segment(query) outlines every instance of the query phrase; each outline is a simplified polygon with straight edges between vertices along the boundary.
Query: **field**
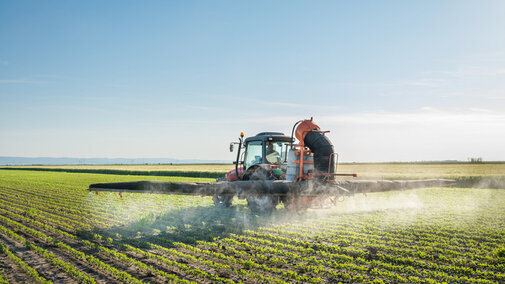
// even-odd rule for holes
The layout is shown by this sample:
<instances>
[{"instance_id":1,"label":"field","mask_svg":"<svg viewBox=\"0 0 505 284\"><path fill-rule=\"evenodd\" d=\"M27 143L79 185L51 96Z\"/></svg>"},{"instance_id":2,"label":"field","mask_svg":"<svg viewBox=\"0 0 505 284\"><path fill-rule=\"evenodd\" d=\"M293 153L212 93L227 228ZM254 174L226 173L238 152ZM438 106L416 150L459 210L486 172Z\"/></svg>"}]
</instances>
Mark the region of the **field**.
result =
<instances>
[{"instance_id":1,"label":"field","mask_svg":"<svg viewBox=\"0 0 505 284\"><path fill-rule=\"evenodd\" d=\"M505 283L505 190L496 189L448 188L431 188L400 192L377 193L346 198L333 209L299 211L294 213L281 208L271 215L254 215L244 202L236 200L231 208L215 208L210 198L157 195L125 194L120 198L117 194L101 193L97 195L86 190L90 183L142 180L199 182L214 181L208 178L137 176L14 170L0 170L0 282L115 283L119 282L184 283L339 283ZM422 177L497 176L505 172L502 164L424 165L418 167L372 164L347 164L338 171L355 171L365 176L396 177ZM215 167L209 171L222 171ZM198 171L193 168L181 170Z\"/></svg>"}]
</instances>

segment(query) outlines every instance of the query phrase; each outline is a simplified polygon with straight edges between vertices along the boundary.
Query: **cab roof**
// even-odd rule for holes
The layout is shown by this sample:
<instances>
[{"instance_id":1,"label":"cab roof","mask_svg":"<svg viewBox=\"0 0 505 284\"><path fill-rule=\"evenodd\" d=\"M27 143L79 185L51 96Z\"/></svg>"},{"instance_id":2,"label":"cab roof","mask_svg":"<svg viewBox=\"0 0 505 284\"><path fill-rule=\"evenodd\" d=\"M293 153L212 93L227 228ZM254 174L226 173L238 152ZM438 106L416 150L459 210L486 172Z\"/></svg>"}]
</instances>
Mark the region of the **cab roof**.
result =
<instances>
[{"instance_id":1,"label":"cab roof","mask_svg":"<svg viewBox=\"0 0 505 284\"><path fill-rule=\"evenodd\" d=\"M287 142L291 142L291 137L289 136L284 135L284 133L278 132L263 132L259 133L255 136L249 137L245 139L245 143L247 143L253 141L274 141Z\"/></svg>"}]
</instances>

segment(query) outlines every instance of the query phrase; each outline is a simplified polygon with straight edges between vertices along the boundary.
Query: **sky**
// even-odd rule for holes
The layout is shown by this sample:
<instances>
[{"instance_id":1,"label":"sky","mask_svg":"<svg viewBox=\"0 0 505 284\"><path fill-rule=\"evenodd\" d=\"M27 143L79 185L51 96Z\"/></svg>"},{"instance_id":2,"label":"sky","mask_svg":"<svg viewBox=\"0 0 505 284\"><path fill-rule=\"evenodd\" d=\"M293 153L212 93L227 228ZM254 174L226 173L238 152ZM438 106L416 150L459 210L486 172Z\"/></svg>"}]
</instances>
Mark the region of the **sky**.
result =
<instances>
[{"instance_id":1,"label":"sky","mask_svg":"<svg viewBox=\"0 0 505 284\"><path fill-rule=\"evenodd\" d=\"M241 130L249 137L263 131L278 131L290 133L294 122L311 117L330 137L342 162L458 160L480 157L486 160L505 160L505 1L169 1L0 1L0 156L47 157L169 158L188 159L233 160L235 155L229 152L229 143L237 140Z\"/></svg>"}]
</instances>

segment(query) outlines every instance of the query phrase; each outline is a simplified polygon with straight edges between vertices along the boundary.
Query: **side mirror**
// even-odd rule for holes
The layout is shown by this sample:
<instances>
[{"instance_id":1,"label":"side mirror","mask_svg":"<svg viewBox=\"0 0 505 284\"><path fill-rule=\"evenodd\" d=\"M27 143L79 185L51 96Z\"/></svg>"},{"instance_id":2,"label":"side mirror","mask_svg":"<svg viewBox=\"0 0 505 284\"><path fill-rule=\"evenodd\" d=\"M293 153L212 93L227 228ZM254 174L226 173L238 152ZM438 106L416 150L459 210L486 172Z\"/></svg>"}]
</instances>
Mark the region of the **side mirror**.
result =
<instances>
[{"instance_id":1,"label":"side mirror","mask_svg":"<svg viewBox=\"0 0 505 284\"><path fill-rule=\"evenodd\" d=\"M232 143L230 143L230 149L229 147L231 153L232 151L233 153L234 148L234 144Z\"/></svg>"}]
</instances>

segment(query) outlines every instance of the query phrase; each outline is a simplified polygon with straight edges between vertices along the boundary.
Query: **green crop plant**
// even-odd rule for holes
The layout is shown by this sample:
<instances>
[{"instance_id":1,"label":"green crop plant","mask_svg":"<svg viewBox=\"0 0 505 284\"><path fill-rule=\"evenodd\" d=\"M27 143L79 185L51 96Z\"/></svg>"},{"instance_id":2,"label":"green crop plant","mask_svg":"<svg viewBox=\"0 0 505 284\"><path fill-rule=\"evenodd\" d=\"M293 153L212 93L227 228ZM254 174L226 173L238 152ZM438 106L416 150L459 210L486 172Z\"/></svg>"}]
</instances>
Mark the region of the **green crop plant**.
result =
<instances>
[{"instance_id":1,"label":"green crop plant","mask_svg":"<svg viewBox=\"0 0 505 284\"><path fill-rule=\"evenodd\" d=\"M3 274L2 274L0 270L0 284L9 284L9 283L5 278Z\"/></svg>"}]
</instances>

